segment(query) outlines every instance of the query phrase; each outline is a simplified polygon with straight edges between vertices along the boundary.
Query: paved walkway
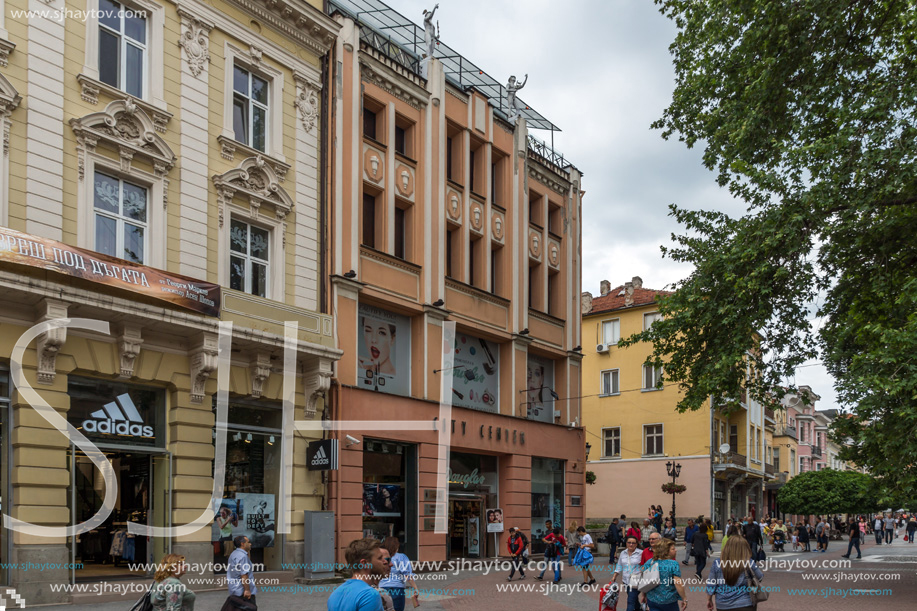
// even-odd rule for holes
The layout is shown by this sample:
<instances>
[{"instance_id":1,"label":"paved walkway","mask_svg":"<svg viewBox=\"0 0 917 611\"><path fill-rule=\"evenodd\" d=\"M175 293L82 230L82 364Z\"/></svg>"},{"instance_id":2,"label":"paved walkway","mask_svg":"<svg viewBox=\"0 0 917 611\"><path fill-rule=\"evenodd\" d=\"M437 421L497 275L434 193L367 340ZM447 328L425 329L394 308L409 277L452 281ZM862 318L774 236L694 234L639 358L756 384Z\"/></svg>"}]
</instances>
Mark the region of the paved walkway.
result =
<instances>
[{"instance_id":1,"label":"paved walkway","mask_svg":"<svg viewBox=\"0 0 917 611\"><path fill-rule=\"evenodd\" d=\"M774 589L768 602L761 605L761 611L802 608L813 611L826 610L835 611L871 609L886 611L916 611L917 604L917 544L908 544L899 538L890 546L876 546L869 537L863 549L863 560L846 562L840 556L847 550L847 542L831 542L828 553L769 553L764 584ZM421 609L428 610L472 609L477 611L514 609L528 611L598 611L598 589L585 590L573 586L583 580L578 572L564 565L562 582L557 585L532 580L535 575L527 571L525 580L505 581L509 570L485 571L462 570L457 573L431 573L420 576L419 585L427 591L422 598ZM307 586L284 585L285 591L263 591L258 596L258 607L264 611L326 611L328 597L335 586L317 586L310 591ZM224 592L200 592L194 611L219 611L225 599ZM63 606L61 611L124 611L128 606L123 603ZM688 596L689 608L698 611L706 610L706 597L699 583L691 582ZM608 581L612 569L606 557L595 564L592 571L600 585ZM686 577L693 575L693 568L681 566ZM719 545L714 545L715 556L719 556ZM704 575L709 574L710 561Z\"/></svg>"}]
</instances>

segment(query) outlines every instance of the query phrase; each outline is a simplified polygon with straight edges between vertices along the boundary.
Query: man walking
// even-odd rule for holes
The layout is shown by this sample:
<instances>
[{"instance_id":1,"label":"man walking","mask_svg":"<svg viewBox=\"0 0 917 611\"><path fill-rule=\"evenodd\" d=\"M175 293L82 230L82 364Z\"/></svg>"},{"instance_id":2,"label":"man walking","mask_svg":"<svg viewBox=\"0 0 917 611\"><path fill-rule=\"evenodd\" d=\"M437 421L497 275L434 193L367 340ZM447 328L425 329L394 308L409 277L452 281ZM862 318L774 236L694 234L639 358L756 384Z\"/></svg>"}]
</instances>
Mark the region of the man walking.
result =
<instances>
[{"instance_id":1,"label":"man walking","mask_svg":"<svg viewBox=\"0 0 917 611\"><path fill-rule=\"evenodd\" d=\"M708 550L710 547L710 541L705 529L699 528L694 534L692 540L692 554L695 559L695 569L698 580L703 580L702 572L705 567L708 554Z\"/></svg>"},{"instance_id":2,"label":"man walking","mask_svg":"<svg viewBox=\"0 0 917 611\"><path fill-rule=\"evenodd\" d=\"M345 551L345 559L352 572L352 578L347 580L332 593L327 603L327 611L383 611L382 599L379 592L372 587L390 572L390 565L386 564L386 555L378 540L370 538L365 538L352 541Z\"/></svg>"},{"instance_id":3,"label":"man walking","mask_svg":"<svg viewBox=\"0 0 917 611\"><path fill-rule=\"evenodd\" d=\"M239 596L255 604L258 590L254 582L252 564L250 560L251 541L245 536L241 535L232 540L236 548L229 557L227 564L227 583L229 595Z\"/></svg>"},{"instance_id":4,"label":"man walking","mask_svg":"<svg viewBox=\"0 0 917 611\"><path fill-rule=\"evenodd\" d=\"M884 521L885 531L885 540L886 544L890 544L895 540L896 521L892 514L886 514L886 517Z\"/></svg>"},{"instance_id":5,"label":"man walking","mask_svg":"<svg viewBox=\"0 0 917 611\"><path fill-rule=\"evenodd\" d=\"M883 536L883 522L881 514L877 514L875 518L873 526L875 539L877 545L881 545Z\"/></svg>"},{"instance_id":6,"label":"man walking","mask_svg":"<svg viewBox=\"0 0 917 611\"><path fill-rule=\"evenodd\" d=\"M757 561L758 551L758 546L763 543L760 527L753 521L747 517L743 523L743 533L751 548L752 559Z\"/></svg>"},{"instance_id":7,"label":"man walking","mask_svg":"<svg viewBox=\"0 0 917 611\"><path fill-rule=\"evenodd\" d=\"M848 525L849 541L847 553L841 557L849 559L852 548L856 546L857 552L857 559L861 559L860 540L860 530L855 519L850 519Z\"/></svg>"},{"instance_id":8,"label":"man walking","mask_svg":"<svg viewBox=\"0 0 917 611\"><path fill-rule=\"evenodd\" d=\"M610 547L609 563L614 564L618 545L621 543L621 533L619 527L619 518L614 518L608 529L606 536L606 540Z\"/></svg>"},{"instance_id":9,"label":"man walking","mask_svg":"<svg viewBox=\"0 0 917 611\"><path fill-rule=\"evenodd\" d=\"M689 560L692 554L692 542L694 534L696 533L698 529L693 519L688 519L684 534L684 539L685 555L682 564L689 565Z\"/></svg>"},{"instance_id":10,"label":"man walking","mask_svg":"<svg viewBox=\"0 0 917 611\"><path fill-rule=\"evenodd\" d=\"M520 580L524 579L525 552L528 545L528 541L520 530L514 526L509 529L509 538L507 542L508 549L512 559L511 574L507 577L507 581L511 581L517 569L520 575Z\"/></svg>"},{"instance_id":11,"label":"man walking","mask_svg":"<svg viewBox=\"0 0 917 611\"><path fill-rule=\"evenodd\" d=\"M566 545L566 541L559 527L555 527L552 532L548 534L544 537L545 545L544 557L545 567L542 572L534 579L542 581L546 570L554 570L554 583L558 583L561 579L561 568L560 558L563 554L563 549Z\"/></svg>"},{"instance_id":12,"label":"man walking","mask_svg":"<svg viewBox=\"0 0 917 611\"><path fill-rule=\"evenodd\" d=\"M827 536L826 534L828 527L825 521L822 517L819 517L815 530L817 546L817 551L823 553L827 552Z\"/></svg>"}]
</instances>

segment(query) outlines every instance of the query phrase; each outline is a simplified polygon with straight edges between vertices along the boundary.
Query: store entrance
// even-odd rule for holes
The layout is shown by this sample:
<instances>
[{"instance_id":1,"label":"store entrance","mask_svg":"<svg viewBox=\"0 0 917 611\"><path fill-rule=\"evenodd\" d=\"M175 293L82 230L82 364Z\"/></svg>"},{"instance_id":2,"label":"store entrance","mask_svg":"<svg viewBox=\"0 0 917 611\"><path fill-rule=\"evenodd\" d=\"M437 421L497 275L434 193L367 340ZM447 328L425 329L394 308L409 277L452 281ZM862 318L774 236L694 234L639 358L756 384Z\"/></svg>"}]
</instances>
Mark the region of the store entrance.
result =
<instances>
[{"instance_id":1,"label":"store entrance","mask_svg":"<svg viewBox=\"0 0 917 611\"><path fill-rule=\"evenodd\" d=\"M148 575L147 571L131 566L152 563L166 553L167 539L128 534L128 523L154 526L164 526L167 498L169 474L168 456L134 451L103 451L113 468L118 487L113 510L106 520L96 528L71 539L73 562L82 568L74 569L74 580L80 582L117 578L142 578ZM72 467L71 510L73 525L85 522L100 510L105 494L105 483L101 472L83 452L75 449L71 454Z\"/></svg>"},{"instance_id":2,"label":"store entrance","mask_svg":"<svg viewBox=\"0 0 917 611\"><path fill-rule=\"evenodd\" d=\"M471 497L467 498L450 496L449 505L449 524L450 558L480 558L484 552L486 536L483 517L484 497Z\"/></svg>"}]
</instances>

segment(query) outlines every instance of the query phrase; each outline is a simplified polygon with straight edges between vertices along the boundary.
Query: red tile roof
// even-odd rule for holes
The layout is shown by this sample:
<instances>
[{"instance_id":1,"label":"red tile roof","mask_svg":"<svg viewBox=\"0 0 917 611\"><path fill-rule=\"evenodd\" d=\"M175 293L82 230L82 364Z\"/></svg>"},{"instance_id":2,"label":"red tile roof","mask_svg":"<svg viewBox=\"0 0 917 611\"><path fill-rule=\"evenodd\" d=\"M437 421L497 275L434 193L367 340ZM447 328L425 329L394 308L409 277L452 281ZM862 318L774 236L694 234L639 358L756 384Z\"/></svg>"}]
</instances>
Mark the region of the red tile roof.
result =
<instances>
[{"instance_id":1,"label":"red tile roof","mask_svg":"<svg viewBox=\"0 0 917 611\"><path fill-rule=\"evenodd\" d=\"M620 309L638 307L653 304L656 300L657 295L668 295L672 292L645 288L634 289L633 302L632 306L625 306L624 286L622 285L610 290L608 294L604 296L597 296L593 298L592 309L586 316L594 314L607 312Z\"/></svg>"}]
</instances>

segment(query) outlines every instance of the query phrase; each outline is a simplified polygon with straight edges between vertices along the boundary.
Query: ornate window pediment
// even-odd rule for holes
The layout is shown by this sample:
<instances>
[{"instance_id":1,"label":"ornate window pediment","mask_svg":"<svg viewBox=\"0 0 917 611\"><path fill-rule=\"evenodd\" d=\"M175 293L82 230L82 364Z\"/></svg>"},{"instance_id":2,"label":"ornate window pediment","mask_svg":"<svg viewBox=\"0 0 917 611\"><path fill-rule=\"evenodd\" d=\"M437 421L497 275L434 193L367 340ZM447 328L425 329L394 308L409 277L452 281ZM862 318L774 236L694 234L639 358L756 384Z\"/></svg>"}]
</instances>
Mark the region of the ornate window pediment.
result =
<instances>
[{"instance_id":1,"label":"ornate window pediment","mask_svg":"<svg viewBox=\"0 0 917 611\"><path fill-rule=\"evenodd\" d=\"M220 175L213 175L212 180L217 189L220 202L220 227L223 223L223 208L237 196L247 198L251 206L251 215L256 218L262 204L267 203L273 205L277 220L283 220L293 209L294 201L279 184L279 178L274 169L261 155L244 159L239 166Z\"/></svg>"},{"instance_id":2,"label":"ornate window pediment","mask_svg":"<svg viewBox=\"0 0 917 611\"><path fill-rule=\"evenodd\" d=\"M69 120L76 136L80 153L79 166L79 178L83 180L84 170L83 152L88 151L92 152L100 142L119 152L122 171L129 173L132 159L136 155L148 160L154 168L155 175L162 177L170 171L176 161L176 157L169 146L156 132L153 120L131 99L111 101L102 111Z\"/></svg>"}]
</instances>

